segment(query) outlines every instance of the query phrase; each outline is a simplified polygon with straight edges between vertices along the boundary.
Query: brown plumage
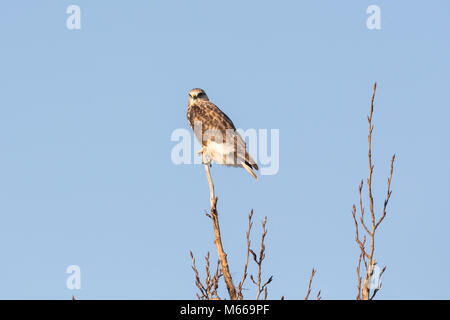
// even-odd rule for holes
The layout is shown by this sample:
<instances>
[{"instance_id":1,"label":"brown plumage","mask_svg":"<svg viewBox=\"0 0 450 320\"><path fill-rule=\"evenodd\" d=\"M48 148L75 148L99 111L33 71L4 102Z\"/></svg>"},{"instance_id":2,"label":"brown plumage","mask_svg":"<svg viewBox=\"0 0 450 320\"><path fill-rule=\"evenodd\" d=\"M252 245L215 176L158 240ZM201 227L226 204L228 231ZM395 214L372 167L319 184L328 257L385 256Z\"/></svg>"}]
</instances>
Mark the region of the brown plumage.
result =
<instances>
[{"instance_id":1,"label":"brown plumage","mask_svg":"<svg viewBox=\"0 0 450 320\"><path fill-rule=\"evenodd\" d=\"M202 151L206 153L210 160L214 160L216 163L229 166L242 167L256 179L258 178L252 169L258 170L257 164L248 153L245 141L237 131L231 119L209 100L206 94L202 89L196 88L189 91L189 100L188 104L187 117L189 124L194 131L195 136L202 146Z\"/></svg>"}]
</instances>

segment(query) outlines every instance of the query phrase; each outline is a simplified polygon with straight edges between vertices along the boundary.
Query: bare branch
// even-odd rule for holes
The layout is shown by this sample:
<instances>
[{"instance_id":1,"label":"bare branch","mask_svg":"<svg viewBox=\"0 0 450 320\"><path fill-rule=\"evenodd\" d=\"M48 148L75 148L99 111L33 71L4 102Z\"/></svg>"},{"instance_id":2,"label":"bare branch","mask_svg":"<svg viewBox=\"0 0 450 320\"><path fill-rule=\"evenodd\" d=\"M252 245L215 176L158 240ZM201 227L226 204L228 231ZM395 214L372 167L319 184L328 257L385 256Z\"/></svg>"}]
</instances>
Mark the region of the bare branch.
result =
<instances>
[{"instance_id":1,"label":"bare branch","mask_svg":"<svg viewBox=\"0 0 450 320\"><path fill-rule=\"evenodd\" d=\"M316 300L321 300L321 290L319 290L317 296L316 295Z\"/></svg>"},{"instance_id":2,"label":"bare branch","mask_svg":"<svg viewBox=\"0 0 450 320\"><path fill-rule=\"evenodd\" d=\"M304 300L308 300L311 292L311 285L314 277L316 273L316 271L313 267L311 275L309 282L307 293L304 299ZM319 294L320 296L320 292L319 290Z\"/></svg>"},{"instance_id":3,"label":"bare branch","mask_svg":"<svg viewBox=\"0 0 450 320\"><path fill-rule=\"evenodd\" d=\"M236 292L229 269L227 258L227 256L223 248L218 217L218 213L216 208L217 200L218 200L214 192L214 187L211 176L209 167L209 163L206 162L206 158L205 153L202 153L202 157L205 169L206 175L208 180L210 191L210 203L211 205L210 216L213 223L215 238L214 242L218 253L222 268L222 272L226 284L230 299L235 301L237 297Z\"/></svg>"},{"instance_id":4,"label":"bare branch","mask_svg":"<svg viewBox=\"0 0 450 320\"><path fill-rule=\"evenodd\" d=\"M243 277L241 281L238 286L238 290L237 295L238 295L238 299L243 300L243 298L242 289L247 276L247 272L249 259L250 251L251 251L250 247L251 243L250 238L250 234L253 223L252 222L253 211L252 209L250 215L249 213L248 222L248 230L246 234L247 248L246 260L244 268Z\"/></svg>"},{"instance_id":5,"label":"bare branch","mask_svg":"<svg viewBox=\"0 0 450 320\"><path fill-rule=\"evenodd\" d=\"M267 222L267 216L266 216L262 223L262 230L263 230L261 238L261 246L259 256L259 258L252 249L249 249L249 251L252 255L253 259L257 265L258 266L257 281L251 274L250 278L255 285L257 286L257 291L256 300L259 300L260 295L266 288L268 284L272 281L273 277L273 276L270 277L266 283L262 284L262 277L261 275L262 263L265 257L265 243L264 245L265 238L267 234L266 224Z\"/></svg>"},{"instance_id":6,"label":"bare branch","mask_svg":"<svg viewBox=\"0 0 450 320\"><path fill-rule=\"evenodd\" d=\"M190 251L190 255L193 263L192 268L194 272L195 278L195 283L200 292L200 296L197 292L197 296L199 300L207 299L208 297L207 291L205 287L203 285L200 279L199 274L197 269L196 264L195 258L192 252L193 251Z\"/></svg>"},{"instance_id":7,"label":"bare branch","mask_svg":"<svg viewBox=\"0 0 450 320\"><path fill-rule=\"evenodd\" d=\"M395 157L395 154L394 154L391 160L390 174L387 181L387 194L386 198L384 202L383 213L378 222L376 223L375 228L376 229L383 220L385 218L386 214L387 205L388 205L392 192L390 189L391 182L393 173Z\"/></svg>"},{"instance_id":8,"label":"bare branch","mask_svg":"<svg viewBox=\"0 0 450 320\"><path fill-rule=\"evenodd\" d=\"M370 280L373 274L375 265L374 253L375 249L375 233L380 224L384 219L386 215L388 203L392 193L390 188L393 172L395 158L395 154L392 158L389 177L387 183L387 195L385 200L382 214L377 222L374 206L374 199L372 189L372 179L374 166L372 162L372 135L374 126L372 121L373 121L374 102L376 90L376 82L374 85L369 115L367 117L369 129L368 140L368 151L369 175L367 179L368 195L371 222L370 229L366 224L364 218L364 210L362 196L363 182L362 180L359 189L360 215L359 220L370 241L370 245L367 251L365 247L366 239L366 234L363 241L361 241L359 233L359 227L356 216L357 211L355 205L353 205L352 215L355 223L355 239L360 249L360 253L357 268L357 286L358 290L357 299L369 300L370 286ZM362 260L366 269L366 274L363 281L360 272ZM370 300L374 298L379 289L378 287L374 291ZM384 268L380 275L384 272L385 268Z\"/></svg>"}]
</instances>

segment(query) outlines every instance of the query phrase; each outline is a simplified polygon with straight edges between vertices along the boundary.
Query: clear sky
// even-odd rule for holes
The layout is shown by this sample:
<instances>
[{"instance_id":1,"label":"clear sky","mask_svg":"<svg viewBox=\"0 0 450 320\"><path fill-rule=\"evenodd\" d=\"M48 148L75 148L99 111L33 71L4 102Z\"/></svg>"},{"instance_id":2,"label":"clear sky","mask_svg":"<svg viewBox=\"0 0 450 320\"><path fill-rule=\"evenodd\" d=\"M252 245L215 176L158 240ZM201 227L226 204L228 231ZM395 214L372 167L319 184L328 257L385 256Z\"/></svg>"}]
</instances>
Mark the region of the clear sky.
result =
<instances>
[{"instance_id":1,"label":"clear sky","mask_svg":"<svg viewBox=\"0 0 450 320\"><path fill-rule=\"evenodd\" d=\"M280 172L254 181L244 170L213 166L212 173L216 188L224 244L235 283L242 277L248 212L254 208L253 246L258 250L261 220L268 216L267 251L262 273L275 276L269 288L269 298L303 299L312 267L317 268L312 294L321 288L323 299L353 299L356 295L356 265L359 252L355 242L351 207L358 200L357 187L362 178L367 178L367 114L374 81L378 83L374 120L374 193L377 213L383 206L390 158L395 152L397 159L388 214L377 234L376 260L387 267L378 298L450 298L449 207L450 152L449 148L450 30L449 1L205 1L108 1L104 0L42 1L4 0L0 7L0 298L69 299L72 294L81 299L194 299L196 290L188 251L193 251L201 268L207 251L216 259L211 223L204 213L209 207L209 191L202 165L174 165L170 155L175 143L169 139L176 128L188 128L186 114L188 90L201 86L239 128L280 129ZM66 29L66 8L72 4L81 6L81 30ZM366 8L374 3L381 8L381 30L368 30ZM81 290L69 290L66 286L68 265L81 267ZM249 281L245 295L254 297L254 289Z\"/></svg>"}]
</instances>

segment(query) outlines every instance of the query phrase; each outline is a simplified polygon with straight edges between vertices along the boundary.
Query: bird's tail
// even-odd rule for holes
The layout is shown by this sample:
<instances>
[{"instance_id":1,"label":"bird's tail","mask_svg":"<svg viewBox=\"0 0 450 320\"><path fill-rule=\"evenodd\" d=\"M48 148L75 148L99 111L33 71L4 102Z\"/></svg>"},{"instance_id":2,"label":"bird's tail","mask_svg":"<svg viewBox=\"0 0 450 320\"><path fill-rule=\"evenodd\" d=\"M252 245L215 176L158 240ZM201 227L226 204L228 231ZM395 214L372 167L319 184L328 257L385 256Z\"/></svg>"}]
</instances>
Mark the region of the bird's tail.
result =
<instances>
[{"instance_id":1,"label":"bird's tail","mask_svg":"<svg viewBox=\"0 0 450 320\"><path fill-rule=\"evenodd\" d=\"M253 172L252 165L248 162L246 161L242 163L242 167L254 178L257 180L257 176L254 171ZM255 166L257 167L256 163Z\"/></svg>"},{"instance_id":2,"label":"bird's tail","mask_svg":"<svg viewBox=\"0 0 450 320\"><path fill-rule=\"evenodd\" d=\"M253 169L258 170L258 167L256 163L253 159L248 153L249 152L245 151L245 159L239 159L241 162L244 169L248 172L257 180L257 177Z\"/></svg>"},{"instance_id":3,"label":"bird's tail","mask_svg":"<svg viewBox=\"0 0 450 320\"><path fill-rule=\"evenodd\" d=\"M248 152L246 148L246 144L238 132L235 138L235 150L237 159L237 163L238 163L249 173L257 180L257 177L253 169L258 170L258 167L256 163L253 159Z\"/></svg>"}]
</instances>

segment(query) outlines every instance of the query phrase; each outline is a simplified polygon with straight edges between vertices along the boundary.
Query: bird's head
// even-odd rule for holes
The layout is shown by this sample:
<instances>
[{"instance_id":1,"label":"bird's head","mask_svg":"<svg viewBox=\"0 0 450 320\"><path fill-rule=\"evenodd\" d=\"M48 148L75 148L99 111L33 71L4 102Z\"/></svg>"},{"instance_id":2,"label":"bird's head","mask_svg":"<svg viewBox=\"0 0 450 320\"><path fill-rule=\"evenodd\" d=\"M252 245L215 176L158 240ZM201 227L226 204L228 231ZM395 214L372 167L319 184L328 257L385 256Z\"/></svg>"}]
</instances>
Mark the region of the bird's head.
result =
<instances>
[{"instance_id":1,"label":"bird's head","mask_svg":"<svg viewBox=\"0 0 450 320\"><path fill-rule=\"evenodd\" d=\"M204 90L199 88L195 88L195 89L190 90L189 95L189 106L193 104L194 102L199 101L209 101L209 99Z\"/></svg>"}]
</instances>

